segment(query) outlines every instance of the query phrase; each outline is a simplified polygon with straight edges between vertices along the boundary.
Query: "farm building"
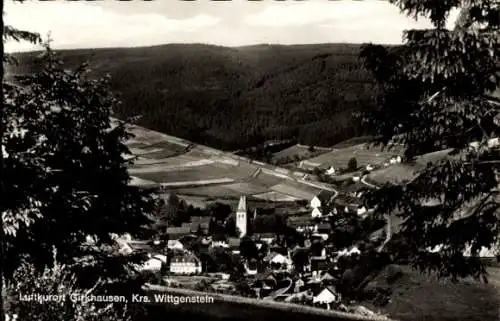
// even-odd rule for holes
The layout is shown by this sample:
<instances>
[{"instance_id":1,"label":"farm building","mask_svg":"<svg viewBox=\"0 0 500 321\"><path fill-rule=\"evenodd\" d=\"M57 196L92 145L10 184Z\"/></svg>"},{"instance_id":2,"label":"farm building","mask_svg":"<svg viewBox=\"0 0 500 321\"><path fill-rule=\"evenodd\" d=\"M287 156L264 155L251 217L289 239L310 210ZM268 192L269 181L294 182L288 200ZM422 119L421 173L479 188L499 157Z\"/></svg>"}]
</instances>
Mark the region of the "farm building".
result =
<instances>
[{"instance_id":1,"label":"farm building","mask_svg":"<svg viewBox=\"0 0 500 321\"><path fill-rule=\"evenodd\" d=\"M169 271L173 274L188 275L197 274L202 272L201 262L195 255L187 251L179 254L175 254L172 258L170 262Z\"/></svg>"}]
</instances>

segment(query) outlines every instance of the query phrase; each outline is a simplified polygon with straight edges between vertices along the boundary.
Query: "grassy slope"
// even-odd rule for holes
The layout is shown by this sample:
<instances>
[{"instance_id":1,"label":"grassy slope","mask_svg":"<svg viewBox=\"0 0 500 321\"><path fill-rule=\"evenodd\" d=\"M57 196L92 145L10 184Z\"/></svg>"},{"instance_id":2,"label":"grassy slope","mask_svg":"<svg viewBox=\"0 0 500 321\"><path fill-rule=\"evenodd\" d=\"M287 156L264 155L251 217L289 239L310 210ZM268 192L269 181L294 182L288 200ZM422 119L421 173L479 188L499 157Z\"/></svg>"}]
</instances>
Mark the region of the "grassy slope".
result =
<instances>
[{"instance_id":1,"label":"grassy slope","mask_svg":"<svg viewBox=\"0 0 500 321\"><path fill-rule=\"evenodd\" d=\"M374 171L368 175L367 180L375 184L383 184L389 182L396 183L401 182L412 179L417 172L421 170L425 169L428 162L434 162L438 161L447 157L450 150L444 150L426 154L419 156L413 164L399 164L391 165L387 167Z\"/></svg>"},{"instance_id":2,"label":"grassy slope","mask_svg":"<svg viewBox=\"0 0 500 321\"><path fill-rule=\"evenodd\" d=\"M298 137L302 144L329 145L362 133L353 121L352 113L366 106L373 105L376 91L371 77L358 57L359 45L337 44L291 46L266 45L232 48L204 45L177 45L173 44L146 48L73 50L59 52L69 67L90 59L92 68L97 76L109 73L112 77L112 88L122 96L123 104L119 111L121 116L143 114L140 124L150 128L218 148L236 149L260 143L266 139ZM17 71L24 72L32 69L32 56L24 54L20 58L21 65Z\"/></svg>"},{"instance_id":3,"label":"grassy slope","mask_svg":"<svg viewBox=\"0 0 500 321\"><path fill-rule=\"evenodd\" d=\"M470 321L475 320L479 321L500 320L500 268L489 268L489 283L485 284L475 280L465 280L455 284L445 280L439 280L419 273L407 267L402 267L403 276L393 282L387 282L387 270L380 274L369 286L389 287L393 292L391 302L383 308L378 308L396 320L407 321L460 321L465 320Z\"/></svg>"}]
</instances>

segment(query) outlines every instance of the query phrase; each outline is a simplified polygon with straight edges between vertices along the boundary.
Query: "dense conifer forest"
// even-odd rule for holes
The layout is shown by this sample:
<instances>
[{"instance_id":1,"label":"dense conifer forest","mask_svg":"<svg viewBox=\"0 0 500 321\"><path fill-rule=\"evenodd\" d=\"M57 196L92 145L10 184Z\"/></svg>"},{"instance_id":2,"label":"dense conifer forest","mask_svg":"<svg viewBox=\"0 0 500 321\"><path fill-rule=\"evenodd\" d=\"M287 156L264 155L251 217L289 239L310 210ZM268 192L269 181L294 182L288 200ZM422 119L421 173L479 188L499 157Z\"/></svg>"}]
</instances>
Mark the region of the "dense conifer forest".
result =
<instances>
[{"instance_id":1,"label":"dense conifer forest","mask_svg":"<svg viewBox=\"0 0 500 321\"><path fill-rule=\"evenodd\" d=\"M112 78L111 86L119 95L124 104L116 111L119 117L142 115L138 124L149 128L221 149L232 150L255 146L269 140L293 139L302 144L318 146L330 146L345 139L369 133L369 129L362 127L354 117L355 112L374 106L378 90L370 73L366 71L359 56L360 46L348 44L296 45L292 46L266 45L232 48L198 44L172 44L161 46L136 48L94 49L59 51L60 56L70 68L88 59L93 73L98 77L108 73ZM17 72L26 72L33 68L33 53L19 55L19 64Z\"/></svg>"}]
</instances>

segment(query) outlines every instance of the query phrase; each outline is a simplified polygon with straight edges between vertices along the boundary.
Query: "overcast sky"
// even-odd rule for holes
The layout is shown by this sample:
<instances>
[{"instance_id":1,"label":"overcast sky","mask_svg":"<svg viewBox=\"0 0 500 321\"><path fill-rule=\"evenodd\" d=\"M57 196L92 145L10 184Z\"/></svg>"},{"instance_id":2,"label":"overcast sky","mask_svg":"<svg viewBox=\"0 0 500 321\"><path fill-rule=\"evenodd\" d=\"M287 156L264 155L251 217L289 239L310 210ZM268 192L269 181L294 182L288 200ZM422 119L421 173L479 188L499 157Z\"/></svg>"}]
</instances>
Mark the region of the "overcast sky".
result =
<instances>
[{"instance_id":1,"label":"overcast sky","mask_svg":"<svg viewBox=\"0 0 500 321\"><path fill-rule=\"evenodd\" d=\"M169 43L203 43L230 46L238 46L264 43L279 44L333 43L338 42L363 43L368 42L390 44L401 43L403 30L430 27L429 21L423 18L416 21L401 14L397 7L387 2L378 0L352 1L347 0L339 1L318 0L296 1L290 0L281 2L270 0L257 1L237 0L216 2L207 0L187 1L173 0L139 1L121 2L110 0L92 2L84 1L72 2L63 0L46 2L31 0L22 4L5 1L6 23L21 29L38 32L45 37L50 30L54 48L84 48L145 46ZM28 44L11 42L6 45L7 51L14 51L39 49ZM454 12L448 21L453 24L456 14Z\"/></svg>"}]
</instances>

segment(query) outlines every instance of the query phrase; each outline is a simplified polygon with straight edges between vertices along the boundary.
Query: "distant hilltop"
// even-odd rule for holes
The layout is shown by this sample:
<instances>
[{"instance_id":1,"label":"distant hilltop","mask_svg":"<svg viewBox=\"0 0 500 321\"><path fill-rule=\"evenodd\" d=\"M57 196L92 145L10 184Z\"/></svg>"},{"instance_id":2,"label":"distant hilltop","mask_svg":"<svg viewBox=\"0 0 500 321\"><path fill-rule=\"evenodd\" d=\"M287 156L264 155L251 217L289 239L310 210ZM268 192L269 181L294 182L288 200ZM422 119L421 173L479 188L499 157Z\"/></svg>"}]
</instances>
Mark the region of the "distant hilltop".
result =
<instances>
[{"instance_id":1,"label":"distant hilltop","mask_svg":"<svg viewBox=\"0 0 500 321\"><path fill-rule=\"evenodd\" d=\"M297 139L300 144L319 146L329 146L346 139L364 134L364 130L352 116L355 111L375 104L377 89L373 79L359 58L360 45L348 44L284 45L262 45L239 47L226 47L197 44L172 44L152 47L64 50L58 52L69 68L89 59L94 75L99 76L109 73L112 78L112 87L124 103L117 112L118 117L142 115L139 125L201 144L224 150L235 150L257 145L272 139ZM35 53L17 54L20 64L11 73L23 73L33 70Z\"/></svg>"}]
</instances>

